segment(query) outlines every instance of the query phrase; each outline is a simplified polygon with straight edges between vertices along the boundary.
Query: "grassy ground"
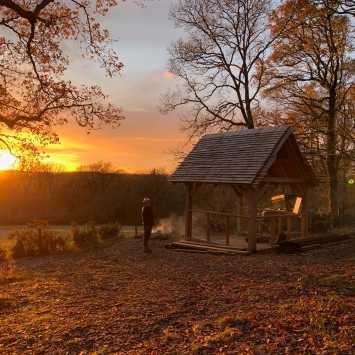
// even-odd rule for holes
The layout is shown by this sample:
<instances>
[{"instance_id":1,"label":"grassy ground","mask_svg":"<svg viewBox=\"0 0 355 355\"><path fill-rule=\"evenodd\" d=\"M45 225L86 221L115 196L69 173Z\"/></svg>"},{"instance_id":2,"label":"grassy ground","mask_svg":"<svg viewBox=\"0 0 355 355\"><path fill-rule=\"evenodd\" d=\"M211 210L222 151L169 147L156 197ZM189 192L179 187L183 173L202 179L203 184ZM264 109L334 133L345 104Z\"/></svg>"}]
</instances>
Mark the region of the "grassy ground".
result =
<instances>
[{"instance_id":1,"label":"grassy ground","mask_svg":"<svg viewBox=\"0 0 355 355\"><path fill-rule=\"evenodd\" d=\"M223 256L180 253L164 249L165 241L153 241L153 255L142 254L141 240L124 239L112 247L93 253L71 253L38 259L27 259L17 262L16 269L7 271L9 277L0 280L0 353L103 354L114 352L124 354L205 354L209 353L242 354L300 354L329 353L350 354L354 335L354 301L355 283L354 279L355 241L351 240L337 245L328 245L301 255L260 254L251 256Z\"/></svg>"}]
</instances>

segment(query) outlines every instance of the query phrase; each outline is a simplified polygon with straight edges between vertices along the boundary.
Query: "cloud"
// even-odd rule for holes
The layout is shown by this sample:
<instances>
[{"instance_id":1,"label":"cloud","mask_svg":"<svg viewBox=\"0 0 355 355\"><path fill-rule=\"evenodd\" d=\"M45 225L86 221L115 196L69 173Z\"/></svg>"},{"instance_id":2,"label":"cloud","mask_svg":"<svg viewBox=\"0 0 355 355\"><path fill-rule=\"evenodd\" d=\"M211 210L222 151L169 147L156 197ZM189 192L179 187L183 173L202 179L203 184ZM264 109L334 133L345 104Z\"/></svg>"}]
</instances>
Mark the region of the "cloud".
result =
<instances>
[{"instance_id":1,"label":"cloud","mask_svg":"<svg viewBox=\"0 0 355 355\"><path fill-rule=\"evenodd\" d=\"M160 167L171 169L173 165L168 152L174 150L184 139L176 115L162 116L157 109L162 95L175 85L174 80L174 75L166 69L168 61L168 46L182 34L175 26L173 22L169 17L169 9L175 0L158 1L146 2L146 6L142 8L128 1L120 3L115 9L104 21L116 42L113 44L125 66L121 75L112 79L108 79L96 64L86 62L77 56L66 73L66 78L78 84L100 85L109 96L111 102L123 108L126 119L117 130L106 126L101 130L92 132L89 136L85 134L85 129L81 129L72 123L58 129L62 144L48 147L47 151L51 156L52 160L66 166L68 170L73 170L79 165L89 164L101 160L111 162L115 166L131 172L138 171L146 171ZM74 56L77 51L73 50Z\"/></svg>"},{"instance_id":2,"label":"cloud","mask_svg":"<svg viewBox=\"0 0 355 355\"><path fill-rule=\"evenodd\" d=\"M175 75L169 71L165 71L163 74L163 77L168 80L170 80L174 79Z\"/></svg>"}]
</instances>

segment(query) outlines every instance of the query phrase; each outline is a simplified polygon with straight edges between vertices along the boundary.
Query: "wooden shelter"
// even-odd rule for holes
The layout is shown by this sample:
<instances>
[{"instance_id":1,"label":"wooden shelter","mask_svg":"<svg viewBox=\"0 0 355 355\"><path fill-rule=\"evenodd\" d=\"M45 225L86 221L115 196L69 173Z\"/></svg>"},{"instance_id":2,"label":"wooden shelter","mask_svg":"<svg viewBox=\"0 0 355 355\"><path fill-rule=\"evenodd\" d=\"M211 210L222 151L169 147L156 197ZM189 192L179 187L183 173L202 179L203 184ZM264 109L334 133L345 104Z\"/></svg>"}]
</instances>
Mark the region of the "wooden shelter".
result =
<instances>
[{"instance_id":1,"label":"wooden shelter","mask_svg":"<svg viewBox=\"0 0 355 355\"><path fill-rule=\"evenodd\" d=\"M308 202L307 193L309 186L315 182L315 178L311 168L302 155L290 127L286 126L278 126L252 129L244 129L237 132L233 132L210 134L204 135L169 178L169 182L185 184L186 190L185 241L192 241L192 201L194 191L202 184L222 184L231 186L239 197L243 196L247 203L247 213L243 215L235 215L210 211L198 211L206 214L207 221L211 214L218 214L225 217L228 226L229 218L236 217L246 221L247 227L248 252L256 252L256 235L258 222L269 218L276 219L280 225L283 220L287 220L287 235L290 235L292 218L300 218L301 236L306 238L308 231ZM294 212L278 214L258 214L258 202L265 191L275 184L288 185L302 198L302 207L299 214ZM226 245L229 246L229 233L227 227ZM210 233L207 229L207 242L210 242Z\"/></svg>"}]
</instances>

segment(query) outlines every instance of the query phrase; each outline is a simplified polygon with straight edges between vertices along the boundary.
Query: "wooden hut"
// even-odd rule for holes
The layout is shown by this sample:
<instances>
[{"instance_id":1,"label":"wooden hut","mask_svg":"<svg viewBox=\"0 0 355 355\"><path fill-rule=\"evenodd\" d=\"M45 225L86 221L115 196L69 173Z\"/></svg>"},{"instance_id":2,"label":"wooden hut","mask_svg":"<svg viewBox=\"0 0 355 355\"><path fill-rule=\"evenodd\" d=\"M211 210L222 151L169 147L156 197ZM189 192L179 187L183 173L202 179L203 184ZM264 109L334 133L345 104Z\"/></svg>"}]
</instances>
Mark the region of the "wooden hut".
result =
<instances>
[{"instance_id":1,"label":"wooden hut","mask_svg":"<svg viewBox=\"0 0 355 355\"><path fill-rule=\"evenodd\" d=\"M185 184L186 190L185 240L192 241L192 203L194 190L203 184L223 184L231 186L239 197L243 196L247 203L247 214L236 216L246 220L248 245L248 252L256 252L256 244L257 222L262 219L269 218L287 219L287 233L289 233L292 218L300 218L300 233L302 237L306 237L308 232L308 188L316 181L310 166L302 155L290 127L286 126L278 126L252 129L243 129L238 132L233 132L210 134L204 135L169 178L170 182ZM300 214L292 212L288 214L266 216L258 215L258 201L265 191L275 184L288 185L302 198L302 206ZM206 213L206 219L212 213L219 213L215 211L201 211ZM226 244L229 245L229 236L227 231ZM226 219L235 216L225 214ZM207 242L210 239L208 231Z\"/></svg>"}]
</instances>

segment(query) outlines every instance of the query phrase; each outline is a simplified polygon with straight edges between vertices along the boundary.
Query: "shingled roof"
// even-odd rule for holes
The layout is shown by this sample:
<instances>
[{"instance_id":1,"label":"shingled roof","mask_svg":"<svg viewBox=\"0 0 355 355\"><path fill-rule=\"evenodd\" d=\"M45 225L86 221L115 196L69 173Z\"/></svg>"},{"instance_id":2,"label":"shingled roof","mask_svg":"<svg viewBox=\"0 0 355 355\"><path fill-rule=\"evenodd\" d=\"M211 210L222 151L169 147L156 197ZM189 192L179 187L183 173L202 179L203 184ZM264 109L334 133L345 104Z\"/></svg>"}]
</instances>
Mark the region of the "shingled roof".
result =
<instances>
[{"instance_id":1,"label":"shingled roof","mask_svg":"<svg viewBox=\"0 0 355 355\"><path fill-rule=\"evenodd\" d=\"M233 132L210 134L203 136L186 157L169 179L172 182L193 182L243 184L257 184L263 180L276 160L279 152L286 143L292 145L293 153L297 155L299 161L303 164L302 173L307 172L305 180L312 179L312 172L309 166L302 156L298 147L291 128L287 126L278 126L276 127L270 127L251 129L244 129L237 132Z\"/></svg>"}]
</instances>

